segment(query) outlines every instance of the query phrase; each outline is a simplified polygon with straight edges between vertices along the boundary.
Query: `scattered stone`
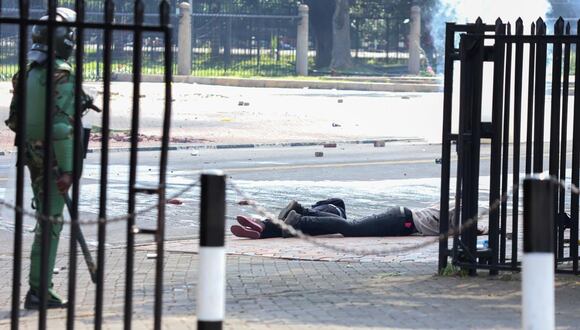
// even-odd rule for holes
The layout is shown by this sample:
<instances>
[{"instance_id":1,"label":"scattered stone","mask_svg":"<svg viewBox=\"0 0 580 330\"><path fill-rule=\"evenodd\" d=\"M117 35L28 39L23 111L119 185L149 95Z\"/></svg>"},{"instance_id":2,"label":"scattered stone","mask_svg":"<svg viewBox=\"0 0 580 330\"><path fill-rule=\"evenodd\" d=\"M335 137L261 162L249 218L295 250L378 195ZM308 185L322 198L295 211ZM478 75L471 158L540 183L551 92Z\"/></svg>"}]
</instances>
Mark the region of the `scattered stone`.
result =
<instances>
[{"instance_id":1,"label":"scattered stone","mask_svg":"<svg viewBox=\"0 0 580 330\"><path fill-rule=\"evenodd\" d=\"M238 106L244 106L244 102L243 101L239 101L238 104Z\"/></svg>"},{"instance_id":2,"label":"scattered stone","mask_svg":"<svg viewBox=\"0 0 580 330\"><path fill-rule=\"evenodd\" d=\"M340 127L343 126L337 123L332 123L332 127Z\"/></svg>"},{"instance_id":3,"label":"scattered stone","mask_svg":"<svg viewBox=\"0 0 580 330\"><path fill-rule=\"evenodd\" d=\"M175 205L182 205L183 203L180 199L174 198L170 199L168 199L166 203L168 204Z\"/></svg>"},{"instance_id":4,"label":"scattered stone","mask_svg":"<svg viewBox=\"0 0 580 330\"><path fill-rule=\"evenodd\" d=\"M324 146L324 148L336 148L337 146L337 144L335 143L325 143Z\"/></svg>"},{"instance_id":5,"label":"scattered stone","mask_svg":"<svg viewBox=\"0 0 580 330\"><path fill-rule=\"evenodd\" d=\"M339 103L343 103L343 99L338 99L337 102Z\"/></svg>"},{"instance_id":6,"label":"scattered stone","mask_svg":"<svg viewBox=\"0 0 580 330\"><path fill-rule=\"evenodd\" d=\"M442 158L436 158L435 161L436 164L441 164L442 162Z\"/></svg>"},{"instance_id":7,"label":"scattered stone","mask_svg":"<svg viewBox=\"0 0 580 330\"><path fill-rule=\"evenodd\" d=\"M190 154L192 156L199 156L199 151L197 150L192 150Z\"/></svg>"},{"instance_id":8,"label":"scattered stone","mask_svg":"<svg viewBox=\"0 0 580 330\"><path fill-rule=\"evenodd\" d=\"M323 157L324 153L323 155L323 152L315 152L315 157Z\"/></svg>"},{"instance_id":9,"label":"scattered stone","mask_svg":"<svg viewBox=\"0 0 580 330\"><path fill-rule=\"evenodd\" d=\"M374 143L374 147L385 147L385 141L375 141Z\"/></svg>"},{"instance_id":10,"label":"scattered stone","mask_svg":"<svg viewBox=\"0 0 580 330\"><path fill-rule=\"evenodd\" d=\"M238 203L238 205L243 205L245 206L250 205L250 201L246 200L240 200Z\"/></svg>"},{"instance_id":11,"label":"scattered stone","mask_svg":"<svg viewBox=\"0 0 580 330\"><path fill-rule=\"evenodd\" d=\"M410 97L408 96L403 96L400 98L405 99L410 99Z\"/></svg>"},{"instance_id":12,"label":"scattered stone","mask_svg":"<svg viewBox=\"0 0 580 330\"><path fill-rule=\"evenodd\" d=\"M155 253L148 253L147 255L147 259L155 259L157 258L157 254Z\"/></svg>"},{"instance_id":13,"label":"scattered stone","mask_svg":"<svg viewBox=\"0 0 580 330\"><path fill-rule=\"evenodd\" d=\"M244 104L244 106L248 106L251 104L248 102L244 102L243 106Z\"/></svg>"}]
</instances>

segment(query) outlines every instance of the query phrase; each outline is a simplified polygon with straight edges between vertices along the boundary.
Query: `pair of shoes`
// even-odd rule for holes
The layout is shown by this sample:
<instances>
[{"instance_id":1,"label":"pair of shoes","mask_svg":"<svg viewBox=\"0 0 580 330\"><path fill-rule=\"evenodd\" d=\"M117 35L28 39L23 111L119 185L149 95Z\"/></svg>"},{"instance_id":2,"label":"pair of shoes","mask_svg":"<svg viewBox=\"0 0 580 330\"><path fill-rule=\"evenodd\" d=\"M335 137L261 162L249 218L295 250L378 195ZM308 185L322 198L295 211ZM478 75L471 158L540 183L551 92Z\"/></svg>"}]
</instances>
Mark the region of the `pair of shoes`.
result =
<instances>
[{"instance_id":1,"label":"pair of shoes","mask_svg":"<svg viewBox=\"0 0 580 330\"><path fill-rule=\"evenodd\" d=\"M288 225L296 229L297 229L299 223L301 219L301 215L295 211L294 210L290 210L286 217L284 221L286 225ZM291 232L285 230L284 229L282 233L284 238L293 237L295 236L289 233Z\"/></svg>"},{"instance_id":2,"label":"pair of shoes","mask_svg":"<svg viewBox=\"0 0 580 330\"><path fill-rule=\"evenodd\" d=\"M286 207L282 209L277 218L284 221L291 211L295 211L296 212L301 213L303 209L301 205L296 201L292 199Z\"/></svg>"},{"instance_id":3,"label":"pair of shoes","mask_svg":"<svg viewBox=\"0 0 580 330\"><path fill-rule=\"evenodd\" d=\"M28 310L36 310L40 309L40 297L37 293L32 290L29 290L26 295L24 304L24 308ZM63 300L59 297L51 290L49 290L47 301L47 309L66 308L68 305L67 301Z\"/></svg>"},{"instance_id":4,"label":"pair of shoes","mask_svg":"<svg viewBox=\"0 0 580 330\"><path fill-rule=\"evenodd\" d=\"M237 215L236 219L240 225L234 225L230 227L231 232L236 236L239 237L254 239L259 239L263 230L264 230L265 226L260 220L240 215Z\"/></svg>"}]
</instances>

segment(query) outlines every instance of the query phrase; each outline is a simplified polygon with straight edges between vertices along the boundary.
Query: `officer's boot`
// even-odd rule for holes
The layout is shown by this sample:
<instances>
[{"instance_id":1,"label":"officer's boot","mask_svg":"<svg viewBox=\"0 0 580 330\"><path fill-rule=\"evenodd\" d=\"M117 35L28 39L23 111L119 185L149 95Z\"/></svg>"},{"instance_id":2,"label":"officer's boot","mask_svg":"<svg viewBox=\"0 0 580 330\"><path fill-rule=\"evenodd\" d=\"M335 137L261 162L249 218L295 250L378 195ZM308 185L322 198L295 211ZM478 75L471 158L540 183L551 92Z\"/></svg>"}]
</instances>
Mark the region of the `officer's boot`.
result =
<instances>
[{"instance_id":1,"label":"officer's boot","mask_svg":"<svg viewBox=\"0 0 580 330\"><path fill-rule=\"evenodd\" d=\"M40 284L41 272L42 234L42 227L39 223L36 227L34 240L31 251L31 262L29 280L30 289L26 296L24 307L27 309L38 309L40 306ZM47 282L49 286L48 293L47 308L65 308L68 303L56 293L52 287L52 279L56 258L60 234L63 224L61 222L51 224L51 232L49 238L50 247L48 253L47 277Z\"/></svg>"}]
</instances>

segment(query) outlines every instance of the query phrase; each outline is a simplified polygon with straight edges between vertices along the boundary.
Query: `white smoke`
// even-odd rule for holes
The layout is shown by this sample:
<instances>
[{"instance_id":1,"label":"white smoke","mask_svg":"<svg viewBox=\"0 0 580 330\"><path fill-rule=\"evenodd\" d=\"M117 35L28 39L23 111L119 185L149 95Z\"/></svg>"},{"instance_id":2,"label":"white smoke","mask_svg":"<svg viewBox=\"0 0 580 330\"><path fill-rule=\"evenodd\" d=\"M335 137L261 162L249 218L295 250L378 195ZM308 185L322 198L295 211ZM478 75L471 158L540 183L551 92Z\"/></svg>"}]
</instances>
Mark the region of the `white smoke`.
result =
<instances>
[{"instance_id":1,"label":"white smoke","mask_svg":"<svg viewBox=\"0 0 580 330\"><path fill-rule=\"evenodd\" d=\"M501 18L504 23L511 22L513 25L517 19L521 17L524 22L524 26L527 27L541 17L545 20L547 13L551 11L551 6L548 0L440 0L433 13L430 24L432 39L437 52L442 57L444 53L445 31L445 23L450 22L454 22L459 24L474 23L479 16L485 24L494 24L497 18ZM438 61L438 72L441 73L443 63L442 58Z\"/></svg>"},{"instance_id":2,"label":"white smoke","mask_svg":"<svg viewBox=\"0 0 580 330\"><path fill-rule=\"evenodd\" d=\"M510 22L514 23L520 16L526 24L536 20L540 17L545 18L546 14L550 11L551 5L547 0L439 0L439 10L440 15L435 16L444 16L459 24L472 23L480 16L484 23L491 24L499 17L505 22Z\"/></svg>"}]
</instances>

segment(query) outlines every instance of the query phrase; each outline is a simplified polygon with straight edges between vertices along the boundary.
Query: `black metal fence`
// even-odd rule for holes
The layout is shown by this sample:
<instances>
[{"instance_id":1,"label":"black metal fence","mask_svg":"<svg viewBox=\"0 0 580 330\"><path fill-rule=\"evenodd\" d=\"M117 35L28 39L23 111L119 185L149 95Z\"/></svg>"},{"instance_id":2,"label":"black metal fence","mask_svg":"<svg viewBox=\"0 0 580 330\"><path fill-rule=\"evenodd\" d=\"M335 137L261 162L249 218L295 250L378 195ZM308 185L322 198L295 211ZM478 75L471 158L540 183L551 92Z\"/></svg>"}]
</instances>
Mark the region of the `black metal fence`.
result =
<instances>
[{"instance_id":1,"label":"black metal fence","mask_svg":"<svg viewBox=\"0 0 580 330\"><path fill-rule=\"evenodd\" d=\"M99 80L103 78L103 65L101 61L104 51L103 47L104 31L97 29L88 28L85 32L85 42L84 47L85 63L83 71L84 78L88 80ZM18 27L7 25L0 28L0 74L0 80L9 80L16 73L18 64ZM163 75L164 68L163 63L163 34L152 31L145 31L143 35L142 51L143 57L143 74L150 74ZM117 30L112 33L112 68L115 73L121 73L132 74L132 56L134 44L133 34L127 31ZM97 23L104 23L104 1L87 1L85 18L86 22ZM133 24L134 1L127 1L117 6L113 21L118 24ZM19 16L18 0L5 0L0 2L0 16L15 18ZM155 11L158 1L148 0L145 2L144 23L149 24L157 22L159 14ZM46 0L31 0L30 5L30 17L39 18L46 14ZM170 19L173 25L176 19L174 3L170 12ZM74 1L58 1L59 5L73 7Z\"/></svg>"},{"instance_id":2,"label":"black metal fence","mask_svg":"<svg viewBox=\"0 0 580 330\"><path fill-rule=\"evenodd\" d=\"M550 176L565 184L579 186L580 152L580 87L570 82L570 72L579 77L580 59L577 55L580 43L578 35L570 35L570 25L560 18L554 25L554 34L546 34L546 24L540 19L526 30L521 19L516 22L514 35L511 26L499 20L493 25L486 25L480 20L470 26L448 23L446 37L441 197L441 233L447 232L450 216L454 220L452 225L458 228L477 216L481 195L488 194L489 220L488 247L478 234L476 226L465 227L460 237L454 238L452 248L443 240L440 245L439 269L446 267L448 255L452 257L453 263L473 273L478 269L489 269L492 275L501 270L520 270L519 259L521 232L519 187L522 176L547 170ZM562 188L553 196L556 207L554 234L556 241L555 251L558 271L578 274L578 223L579 197L577 193ZM449 211L450 199L451 149L455 142L458 156L455 192L455 208ZM459 86L454 85L454 71L460 73ZM570 92L572 88L575 101L569 112ZM454 104L453 94L459 92L459 104ZM490 162L488 171L482 160L488 158ZM453 127L452 118L458 118L458 127ZM484 177L489 174L489 192ZM483 141L490 141L489 147L482 145ZM455 46L459 34L459 49ZM492 89L484 93L487 85Z\"/></svg>"},{"instance_id":3,"label":"black metal fence","mask_svg":"<svg viewBox=\"0 0 580 330\"><path fill-rule=\"evenodd\" d=\"M209 76L232 75L242 76L259 75L274 76L291 75L295 74L296 52L296 38L298 19L297 13L298 3L292 0L259 1L203 0L193 2L192 13L192 24L193 74L197 76Z\"/></svg>"},{"instance_id":4,"label":"black metal fence","mask_svg":"<svg viewBox=\"0 0 580 330\"><path fill-rule=\"evenodd\" d=\"M353 52L353 57L358 60L363 60L370 64L380 65L383 64L403 64L408 62L408 51L409 15L405 16L391 16L386 14L377 17L373 16L367 16L351 15L351 40Z\"/></svg>"},{"instance_id":5,"label":"black metal fence","mask_svg":"<svg viewBox=\"0 0 580 330\"><path fill-rule=\"evenodd\" d=\"M253 76L259 75L272 76L294 75L296 62L296 39L298 15L268 15L194 13L192 25L193 69L193 76L218 76L222 75Z\"/></svg>"},{"instance_id":6,"label":"black metal fence","mask_svg":"<svg viewBox=\"0 0 580 330\"><path fill-rule=\"evenodd\" d=\"M282 76L295 74L296 56L296 38L298 19L298 0L261 0L257 1L211 0L192 1L192 74L198 76L234 75L239 76ZM384 74L394 65L404 65L408 59L409 5L392 7L386 0L375 0L372 5L353 5L351 12L351 46L355 63L361 64L365 74ZM14 26L1 26L0 31L0 80L9 80L16 72L17 62L18 29ZM96 29L86 29L84 78L88 80L99 80L103 78L103 66L99 59L103 57L103 31ZM125 31L114 31L112 38L112 66L114 72L130 74L132 70L132 52L134 45L133 35ZM143 63L143 74L161 75L163 71L162 35L155 32L144 32L142 45ZM86 1L86 22L103 23L104 1ZM133 16L134 1L120 2L113 20L119 24L131 24ZM1 15L5 17L18 17L18 0L3 0L0 5ZM45 14L45 0L30 0L30 17L38 18ZM155 22L157 15L154 10L156 0L144 0L146 7L144 15L145 22ZM178 15L176 11L178 0L172 0L170 14L171 23L176 26ZM316 41L311 36L310 47L310 56L315 57L314 45ZM426 58L434 58L429 47L423 46ZM61 1L61 5L72 5L72 1ZM175 30L173 50L177 48ZM175 64L177 52L173 52Z\"/></svg>"},{"instance_id":7,"label":"black metal fence","mask_svg":"<svg viewBox=\"0 0 580 330\"><path fill-rule=\"evenodd\" d=\"M97 330L102 327L105 274L105 257L108 199L107 195L109 152L111 73L115 70L114 53L116 49L114 34L120 33L132 36L133 45L122 45L123 51L131 54L133 86L131 137L127 215L121 219L127 223L126 273L124 309L124 329L131 329L133 306L134 243L136 234L153 234L157 245L155 273L154 328L161 329L163 283L165 196L165 189L171 109L172 53L172 28L170 22L170 3L165 0L157 2L155 8L147 8L141 0L132 1L134 14L122 22L114 19L118 17L113 0L105 0L100 22L88 21L86 17L85 1L79 0L66 2L78 12L76 22L56 22L57 0L49 0L47 4L48 20L39 20L37 15L31 15L31 2L20 0L17 4L17 15L0 16L0 26L4 28L11 27L17 31L14 41L17 51L11 55L17 57L18 81L15 94L18 109L17 138L17 164L14 229L14 250L11 327L17 330L19 326L23 256L23 217L27 215L22 207L29 202L24 200L24 168L29 150L27 136L27 91L27 58L29 31L32 25L47 26L48 61L52 65L45 65L47 78L55 74L54 31L60 27L76 28L76 42L74 78L74 142L72 200L70 204L71 228L69 247L67 329L74 329L77 277L77 243L82 235L80 227L79 213L80 175L82 168L82 140L83 128L81 122L84 104L81 94L85 65L91 61L84 46L90 35L89 31L100 31L103 40L99 42L103 58L93 57L102 64L103 90L99 209L96 284L94 324ZM136 186L138 143L139 139L140 85L145 57L141 51L148 33L160 36L157 44L164 81L165 96L158 183L155 188L140 188ZM42 247L50 246L49 237L55 219L51 215L49 197L56 194L54 181L57 173L53 173L54 145L42 141L53 141L53 124L55 120L52 111L45 111L44 126L44 137L41 141L43 202L42 211L35 215L42 232ZM140 229L136 224L136 195L143 193L156 195L157 229ZM47 325L47 298L50 285L46 276L40 276L38 328L45 329ZM54 109L54 79L47 79L45 104L47 109ZM42 248L40 274L49 274L48 248ZM146 12L156 12L155 19L151 16L146 21Z\"/></svg>"}]
</instances>

